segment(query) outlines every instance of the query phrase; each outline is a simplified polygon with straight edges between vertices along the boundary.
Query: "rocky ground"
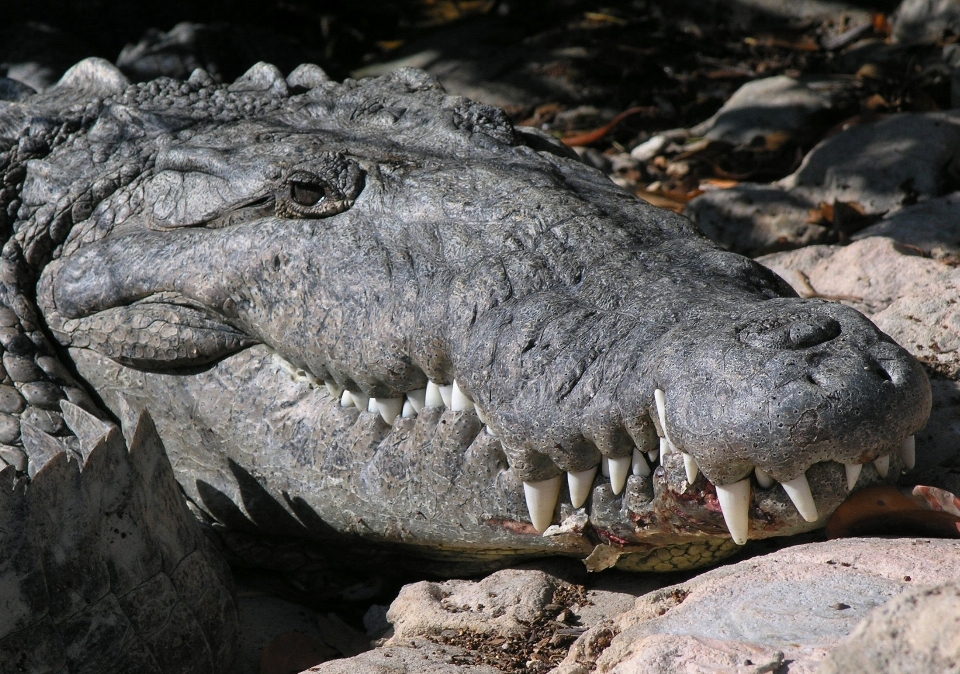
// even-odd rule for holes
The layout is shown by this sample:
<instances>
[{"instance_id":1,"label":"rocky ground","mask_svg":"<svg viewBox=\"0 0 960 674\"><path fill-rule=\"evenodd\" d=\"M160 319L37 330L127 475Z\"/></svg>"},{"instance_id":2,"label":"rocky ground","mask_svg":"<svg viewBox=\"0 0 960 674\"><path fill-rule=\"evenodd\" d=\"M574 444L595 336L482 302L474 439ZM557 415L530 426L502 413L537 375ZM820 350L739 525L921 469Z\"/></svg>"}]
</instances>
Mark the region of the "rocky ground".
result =
<instances>
[{"instance_id":1,"label":"rocky ground","mask_svg":"<svg viewBox=\"0 0 960 674\"><path fill-rule=\"evenodd\" d=\"M910 0L897 4L759 0L592 3L568 0L529 3L435 0L313 8L304 2L276 3L255 23L255 14L217 16L223 2L188 11L174 1L166 14L150 3L124 8L103 31L70 31L71 21L92 25L89 12L111 3L77 3L73 9L14 6L0 32L0 72L41 90L77 59L94 53L114 60L132 79L186 75L198 65L227 81L261 58L288 70L304 59L320 63L337 77L375 75L404 64L422 67L437 75L449 90L502 106L518 124L533 125L562 138L613 181L656 205L683 212L726 248L760 259L803 295L847 303L865 313L927 366L934 393L933 416L917 440L918 463L898 488L863 492L840 508L828 527L829 536L881 535L827 540L823 531L798 541L750 543L731 563L703 573L636 576L610 572L589 574L576 562L553 561L470 580L421 581L399 590L358 591L334 605L307 599L290 586L241 581L245 657L239 672L563 672L960 672L960 545L958 537L960 478L960 0Z\"/></svg>"}]
</instances>

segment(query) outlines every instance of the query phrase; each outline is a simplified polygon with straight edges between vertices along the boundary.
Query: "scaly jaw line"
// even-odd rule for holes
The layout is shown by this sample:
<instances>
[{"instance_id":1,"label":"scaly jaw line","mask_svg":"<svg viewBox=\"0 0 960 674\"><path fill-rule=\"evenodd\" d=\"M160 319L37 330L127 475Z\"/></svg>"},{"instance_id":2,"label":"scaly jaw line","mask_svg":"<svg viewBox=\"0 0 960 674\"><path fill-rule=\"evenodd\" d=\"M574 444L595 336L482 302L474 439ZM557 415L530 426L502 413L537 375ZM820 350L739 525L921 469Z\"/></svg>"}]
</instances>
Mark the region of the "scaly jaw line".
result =
<instances>
[{"instance_id":1,"label":"scaly jaw line","mask_svg":"<svg viewBox=\"0 0 960 674\"><path fill-rule=\"evenodd\" d=\"M361 392L344 390L331 380L321 381L309 372L295 367L275 352L283 368L297 381L305 381L316 387L323 385L334 399L344 408L353 407L379 414L386 424L392 426L397 418L415 418L424 407L445 407L455 411L474 411L489 435L495 436L484 413L461 389L455 379L451 385L442 385L429 381L427 387L407 392L403 397L383 398L370 397ZM678 449L671 439L666 423L666 396L663 390L655 389L656 416L652 418L660 440L660 449L646 452L634 447L632 455L613 458L603 457L601 463L581 471L570 471L565 474L573 508L581 508L590 497L598 470L609 480L614 495L619 495L623 490L629 475L650 476L659 458L670 453L679 453L682 457L688 484L693 485L700 473L698 464L693 456ZM749 511L751 500L751 481L748 477L728 485L714 485L723 517L732 538L739 545L745 544L749 537ZM542 481L522 482L531 522L538 533L542 533L552 524L563 483L563 474ZM779 483L806 522L817 522L819 515L805 472L798 477ZM913 469L915 462L915 436L904 438L900 448L901 459L905 470ZM844 462L848 491L852 491L856 485L864 464ZM778 482L758 466L753 471L758 487L763 490L771 489ZM873 460L874 467L882 479L889 475L890 455Z\"/></svg>"}]
</instances>

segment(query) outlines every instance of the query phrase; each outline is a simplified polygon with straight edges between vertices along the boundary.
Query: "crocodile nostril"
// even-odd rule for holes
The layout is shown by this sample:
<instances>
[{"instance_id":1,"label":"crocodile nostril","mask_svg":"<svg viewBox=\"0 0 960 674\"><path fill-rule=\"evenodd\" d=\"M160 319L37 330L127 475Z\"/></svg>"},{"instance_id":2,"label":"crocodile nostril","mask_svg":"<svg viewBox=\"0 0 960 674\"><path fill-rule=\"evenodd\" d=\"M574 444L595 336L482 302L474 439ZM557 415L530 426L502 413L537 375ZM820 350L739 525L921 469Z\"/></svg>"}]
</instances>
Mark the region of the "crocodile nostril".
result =
<instances>
[{"instance_id":1,"label":"crocodile nostril","mask_svg":"<svg viewBox=\"0 0 960 674\"><path fill-rule=\"evenodd\" d=\"M799 321L792 324L789 330L789 341L796 348L805 348L823 343L833 339L841 334L841 327L838 321L831 318L821 318L811 321Z\"/></svg>"},{"instance_id":2,"label":"crocodile nostril","mask_svg":"<svg viewBox=\"0 0 960 674\"><path fill-rule=\"evenodd\" d=\"M865 366L864 369L873 371L879 378L885 381L893 381L893 378L884 366L877 361L871 358L869 361L869 365Z\"/></svg>"},{"instance_id":3,"label":"crocodile nostril","mask_svg":"<svg viewBox=\"0 0 960 674\"><path fill-rule=\"evenodd\" d=\"M741 329L739 336L741 341L754 347L782 349L804 349L830 341L841 334L841 326L839 322L829 317L808 315L801 318L779 317L758 320Z\"/></svg>"}]
</instances>

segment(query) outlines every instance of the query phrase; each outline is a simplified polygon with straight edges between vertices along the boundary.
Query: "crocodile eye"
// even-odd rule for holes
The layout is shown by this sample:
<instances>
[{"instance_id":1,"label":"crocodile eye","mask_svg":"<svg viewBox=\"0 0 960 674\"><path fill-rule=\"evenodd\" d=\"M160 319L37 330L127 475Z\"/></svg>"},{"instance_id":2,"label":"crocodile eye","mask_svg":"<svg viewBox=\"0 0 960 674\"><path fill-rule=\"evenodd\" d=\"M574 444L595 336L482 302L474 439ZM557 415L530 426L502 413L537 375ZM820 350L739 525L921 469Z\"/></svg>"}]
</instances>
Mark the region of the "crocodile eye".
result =
<instances>
[{"instance_id":1,"label":"crocodile eye","mask_svg":"<svg viewBox=\"0 0 960 674\"><path fill-rule=\"evenodd\" d=\"M351 207L364 186L364 173L356 161L339 153L325 152L292 168L275 191L275 215L286 218L326 218L343 212Z\"/></svg>"},{"instance_id":2,"label":"crocodile eye","mask_svg":"<svg viewBox=\"0 0 960 674\"><path fill-rule=\"evenodd\" d=\"M295 182L290 182L290 198L296 203L305 207L309 207L317 205L321 200L325 198L327 190L321 185L317 183Z\"/></svg>"}]
</instances>

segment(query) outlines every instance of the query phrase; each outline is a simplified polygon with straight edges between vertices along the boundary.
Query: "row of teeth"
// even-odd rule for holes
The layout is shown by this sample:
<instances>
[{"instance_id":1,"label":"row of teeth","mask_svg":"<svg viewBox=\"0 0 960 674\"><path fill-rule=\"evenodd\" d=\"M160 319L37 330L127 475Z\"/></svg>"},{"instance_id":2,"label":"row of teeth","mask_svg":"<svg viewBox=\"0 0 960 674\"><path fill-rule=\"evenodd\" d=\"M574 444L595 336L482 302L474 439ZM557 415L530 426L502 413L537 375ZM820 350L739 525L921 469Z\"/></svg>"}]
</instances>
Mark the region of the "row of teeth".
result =
<instances>
[{"instance_id":1,"label":"row of teeth","mask_svg":"<svg viewBox=\"0 0 960 674\"><path fill-rule=\"evenodd\" d=\"M565 474L573 508L580 508L589 498L598 469L609 479L613 493L618 496L623 490L629 475L651 476L651 465L670 452L682 454L688 484L693 484L699 474L699 467L694 457L677 449L666 430L665 393L657 388L654 395L659 423L660 449L644 453L635 447L631 456L612 458L604 457L599 465L580 471L570 471ZM379 414L388 425L392 425L397 417L413 418L425 407L446 407L454 411L474 410L490 435L495 436L482 412L454 381L451 385L439 385L429 381L427 387L407 392L404 397L378 398L342 389L333 381L324 382L331 396L339 399L342 407L355 407ZM751 482L749 477L729 485L714 485L725 522L734 542L742 546L748 539ZM563 474L543 481L523 482L525 498L532 524L541 533L550 526L563 484ZM792 480L780 483L802 517L809 522L817 521L819 516L806 475L802 474ZM900 450L904 467L911 470L915 464L915 437L910 435L902 444ZM864 464L844 463L848 489L853 490ZM755 478L761 489L770 489L777 481L760 468L755 467ZM890 459L889 455L877 458L873 463L880 477L885 478L889 474Z\"/></svg>"}]
</instances>

